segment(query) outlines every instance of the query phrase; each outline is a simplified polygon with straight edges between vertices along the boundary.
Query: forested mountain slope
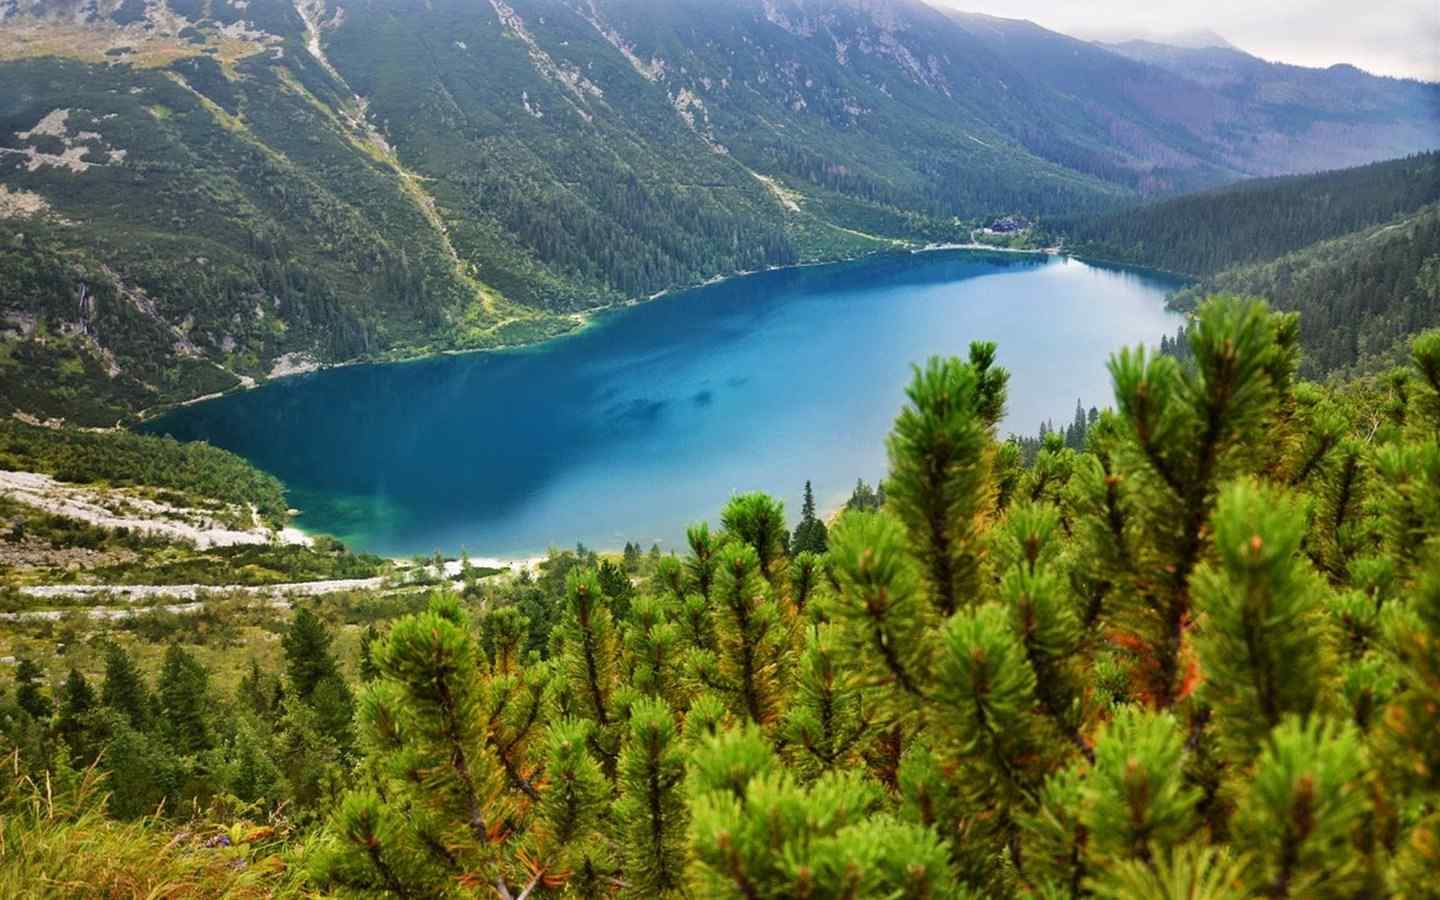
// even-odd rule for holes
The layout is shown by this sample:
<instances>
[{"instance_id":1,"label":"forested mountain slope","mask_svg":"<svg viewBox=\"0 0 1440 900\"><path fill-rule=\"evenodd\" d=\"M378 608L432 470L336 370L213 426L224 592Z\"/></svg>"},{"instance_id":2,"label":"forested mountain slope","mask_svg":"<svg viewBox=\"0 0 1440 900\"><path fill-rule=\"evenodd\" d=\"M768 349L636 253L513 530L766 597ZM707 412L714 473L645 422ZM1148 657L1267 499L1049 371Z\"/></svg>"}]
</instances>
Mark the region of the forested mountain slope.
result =
<instances>
[{"instance_id":1,"label":"forested mountain slope","mask_svg":"<svg viewBox=\"0 0 1440 900\"><path fill-rule=\"evenodd\" d=\"M1009 211L1044 216L1104 211L1136 196L1434 146L1434 86L1374 80L1375 108L1297 109L1279 132L1267 105L1026 24L945 14L914 0L486 0L367 0L357 3L269 0L0 0L0 334L0 407L105 424L127 413L319 362L528 341L574 327L573 312L741 271L887 249L893 241L962 239L977 219ZM1373 143L1354 142L1357 114Z\"/></svg>"},{"instance_id":2,"label":"forested mountain slope","mask_svg":"<svg viewBox=\"0 0 1440 900\"><path fill-rule=\"evenodd\" d=\"M1072 248L1090 255L1147 265L1193 276L1206 276L1231 266L1273 258L1320 241L1390 221L1440 199L1440 154L1432 152L1356 168L1309 175L1255 180L1093 217L1076 216L1058 227L1069 238Z\"/></svg>"},{"instance_id":3,"label":"forested mountain slope","mask_svg":"<svg viewBox=\"0 0 1440 900\"><path fill-rule=\"evenodd\" d=\"M1401 156L1435 146L1440 97L1434 85L1373 76L1348 66L1314 69L1270 63L1232 48L1187 49L1153 44L1154 56L1140 52L1135 44L1105 46L1072 39L1024 21L960 14L956 17L994 52L1003 56L1030 79L1067 98L1092 121L1157 164L1158 188L1195 188L1206 168L1262 176L1332 169ZM1202 65L1216 56L1224 61L1223 73L1217 73L1218 64Z\"/></svg>"},{"instance_id":4,"label":"forested mountain slope","mask_svg":"<svg viewBox=\"0 0 1440 900\"><path fill-rule=\"evenodd\" d=\"M1395 221L1329 240L1272 259L1226 269L1174 298L1182 307L1192 307L1210 290L1268 298L1277 308L1301 312L1300 335L1304 351L1302 372L1312 377L1357 366L1369 371L1402 360L1410 336L1440 323L1440 206L1433 204Z\"/></svg>"},{"instance_id":5,"label":"forested mountain slope","mask_svg":"<svg viewBox=\"0 0 1440 900\"><path fill-rule=\"evenodd\" d=\"M1318 175L1256 180L1094 217L1077 217L1056 226L1077 252L1191 274L1199 280L1171 300L1180 309L1193 309L1199 299L1215 291L1268 298L1277 308L1301 312L1302 373L1311 378L1360 366L1369 370L1400 357L1407 338L1440 322L1440 177L1440 154L1430 153Z\"/></svg>"}]
</instances>

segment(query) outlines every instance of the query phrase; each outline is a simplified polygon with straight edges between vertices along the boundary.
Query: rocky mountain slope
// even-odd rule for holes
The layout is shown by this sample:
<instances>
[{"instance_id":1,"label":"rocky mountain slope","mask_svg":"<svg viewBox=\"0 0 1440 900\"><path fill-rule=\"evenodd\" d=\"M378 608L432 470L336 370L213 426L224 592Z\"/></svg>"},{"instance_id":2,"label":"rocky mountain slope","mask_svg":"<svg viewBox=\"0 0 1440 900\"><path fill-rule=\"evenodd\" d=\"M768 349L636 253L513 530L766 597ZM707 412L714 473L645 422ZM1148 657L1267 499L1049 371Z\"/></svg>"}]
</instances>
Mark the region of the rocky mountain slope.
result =
<instances>
[{"instance_id":1,"label":"rocky mountain slope","mask_svg":"<svg viewBox=\"0 0 1440 900\"><path fill-rule=\"evenodd\" d=\"M914 0L359 0L0 0L0 260L0 408L96 423L323 362L525 342L574 328L576 312L739 271L887 249L897 240L953 240L979 218L1012 211L1042 217L1105 210L1136 197L1408 153L1436 144L1436 87L1334 71L1304 76L1359 86L1296 103L1269 82L1243 89L1173 63L1090 45L1023 23L941 12Z\"/></svg>"}]
</instances>

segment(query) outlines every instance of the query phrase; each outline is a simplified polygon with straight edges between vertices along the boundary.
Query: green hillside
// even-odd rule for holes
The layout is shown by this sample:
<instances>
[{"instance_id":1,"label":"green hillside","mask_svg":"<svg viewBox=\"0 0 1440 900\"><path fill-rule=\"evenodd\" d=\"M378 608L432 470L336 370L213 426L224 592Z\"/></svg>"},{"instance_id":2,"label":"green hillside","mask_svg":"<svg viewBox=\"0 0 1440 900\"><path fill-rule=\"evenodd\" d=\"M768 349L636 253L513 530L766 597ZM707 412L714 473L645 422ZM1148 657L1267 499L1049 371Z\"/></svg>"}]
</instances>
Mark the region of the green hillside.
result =
<instances>
[{"instance_id":1,"label":"green hillside","mask_svg":"<svg viewBox=\"0 0 1440 900\"><path fill-rule=\"evenodd\" d=\"M1382 224L1440 200L1440 153L1431 152L1355 168L1287 178L1257 179L1094 217L1074 216L1054 226L1067 235L1071 248L1084 254L1146 265L1201 278L1234 266L1270 259L1322 241Z\"/></svg>"},{"instance_id":2,"label":"green hillside","mask_svg":"<svg viewBox=\"0 0 1440 900\"><path fill-rule=\"evenodd\" d=\"M567 327L504 300L457 257L434 214L397 164L348 130L302 86L307 68L271 65L268 56L248 57L229 71L203 54L157 72L53 60L0 64L6 83L17 88L0 97L0 130L43 157L6 175L4 189L14 213L0 219L0 302L9 336L4 353L19 369L0 389L5 405L39 415L68 415L86 423L110 423L128 411L235 386L247 378L265 377L287 353L305 360L342 360L403 347L495 345L526 323L525 338Z\"/></svg>"},{"instance_id":3,"label":"green hillside","mask_svg":"<svg viewBox=\"0 0 1440 900\"><path fill-rule=\"evenodd\" d=\"M1336 372L1373 371L1400 361L1411 336L1440 323L1436 275L1440 262L1440 154L1430 153L1349 169L1306 176L1255 180L1093 217L1076 217L1050 225L1076 253L1193 274L1198 280L1172 297L1172 306L1190 312L1206 295L1216 292L1267 298L1277 309L1301 313L1302 373L1315 379ZM1184 356L1184 341L1165 345L1165 349Z\"/></svg>"},{"instance_id":4,"label":"green hillside","mask_svg":"<svg viewBox=\"0 0 1440 900\"><path fill-rule=\"evenodd\" d=\"M1410 336L1440 323L1440 206L1430 205L1418 212L1386 224L1316 244L1268 261L1229 268L1178 294L1174 301L1180 308L1192 308L1208 289L1270 298L1277 308L1302 313L1300 335L1305 354L1302 370L1311 377L1356 367L1369 372L1402 360Z\"/></svg>"}]
</instances>

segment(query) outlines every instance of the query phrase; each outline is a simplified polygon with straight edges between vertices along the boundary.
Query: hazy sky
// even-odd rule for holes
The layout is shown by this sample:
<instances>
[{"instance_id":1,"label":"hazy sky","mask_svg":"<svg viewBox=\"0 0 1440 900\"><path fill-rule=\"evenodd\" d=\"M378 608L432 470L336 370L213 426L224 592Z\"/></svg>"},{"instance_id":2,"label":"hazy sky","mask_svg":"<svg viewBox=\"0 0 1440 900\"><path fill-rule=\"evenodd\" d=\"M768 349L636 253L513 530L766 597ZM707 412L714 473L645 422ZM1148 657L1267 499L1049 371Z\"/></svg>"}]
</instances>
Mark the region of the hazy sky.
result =
<instances>
[{"instance_id":1,"label":"hazy sky","mask_svg":"<svg viewBox=\"0 0 1440 900\"><path fill-rule=\"evenodd\" d=\"M1156 36L1210 28L1247 52L1268 59L1318 67L1344 61L1376 73L1440 80L1440 0L1140 0L929 0L935 4L1004 17L1029 19L1041 25L1079 37L1097 39L1134 36Z\"/></svg>"}]
</instances>

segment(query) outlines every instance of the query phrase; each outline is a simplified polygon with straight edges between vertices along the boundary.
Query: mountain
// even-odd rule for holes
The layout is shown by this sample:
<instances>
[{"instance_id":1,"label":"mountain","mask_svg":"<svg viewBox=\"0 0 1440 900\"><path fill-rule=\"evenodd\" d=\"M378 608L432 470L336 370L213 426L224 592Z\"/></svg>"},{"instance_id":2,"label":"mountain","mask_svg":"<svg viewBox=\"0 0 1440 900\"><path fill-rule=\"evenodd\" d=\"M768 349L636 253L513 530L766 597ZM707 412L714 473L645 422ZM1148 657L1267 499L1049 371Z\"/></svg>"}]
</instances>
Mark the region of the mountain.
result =
<instances>
[{"instance_id":1,"label":"mountain","mask_svg":"<svg viewBox=\"0 0 1440 900\"><path fill-rule=\"evenodd\" d=\"M0 304L0 408L96 423L317 364L527 342L574 328L583 311L746 270L876 252L906 241L956 240L982 218L1014 211L1041 218L1100 213L1146 196L1435 147L1435 85L1366 80L1364 109L1285 108L1149 62L1020 22L947 13L912 0L359 0L0 0Z\"/></svg>"},{"instance_id":2,"label":"mountain","mask_svg":"<svg viewBox=\"0 0 1440 900\"><path fill-rule=\"evenodd\" d=\"M1206 88L1231 103L1248 109L1265 130L1255 135L1254 159L1260 164L1275 165L1273 171L1255 170L1254 174L1275 174L1358 165L1382 158L1395 157L1434 147L1440 108L1435 85L1413 80L1370 75L1351 65L1340 64L1321 69L1269 62L1228 46L1171 46L1141 40L1105 45L1107 49Z\"/></svg>"},{"instance_id":3,"label":"mountain","mask_svg":"<svg viewBox=\"0 0 1440 900\"><path fill-rule=\"evenodd\" d=\"M1102 46L1057 34L1028 22L957 13L955 18L1036 81L1071 100L1121 142L1128 142L1146 158L1167 161L1166 180L1150 185L1157 189L1198 187L1208 172L1257 176L1289 174L1353 166L1434 148L1440 135L1440 88L1433 84L1371 76L1349 66L1321 70L1269 63L1230 47L1187 48L1137 42ZM1174 169L1190 176L1175 177Z\"/></svg>"},{"instance_id":4,"label":"mountain","mask_svg":"<svg viewBox=\"0 0 1440 900\"><path fill-rule=\"evenodd\" d=\"M1149 36L1147 39L1155 43L1184 48L1196 49L1216 47L1223 48L1238 49L1224 37L1214 30L1202 28Z\"/></svg>"}]
</instances>

